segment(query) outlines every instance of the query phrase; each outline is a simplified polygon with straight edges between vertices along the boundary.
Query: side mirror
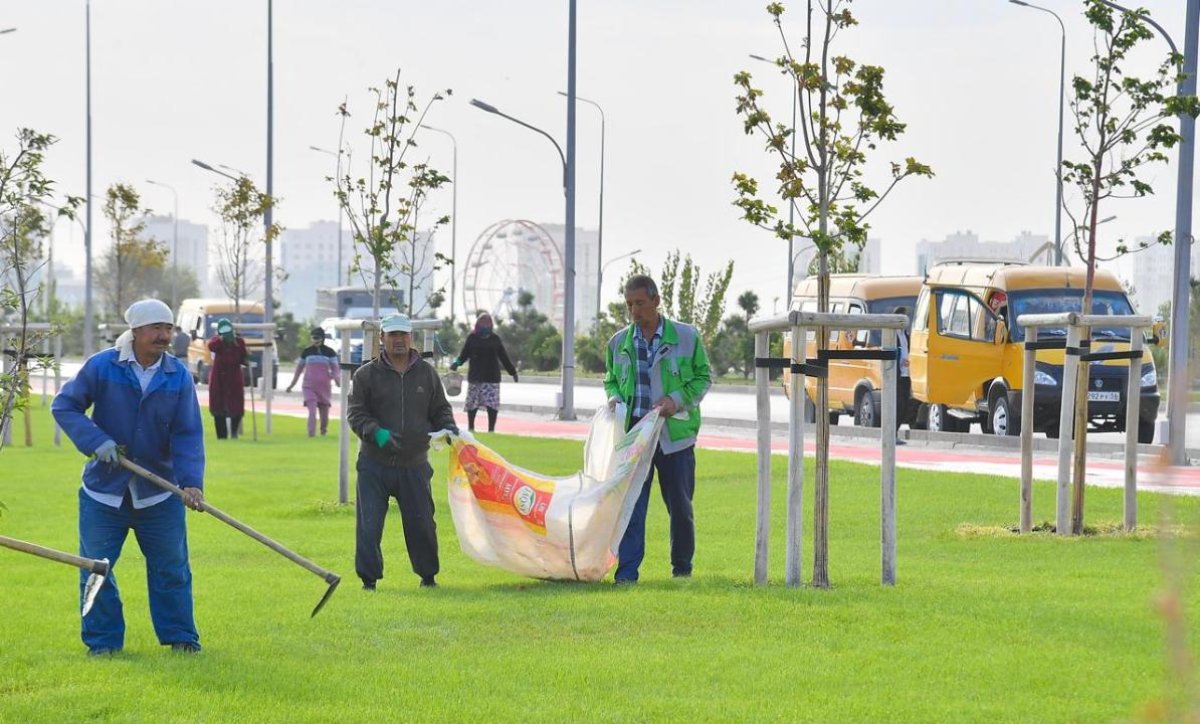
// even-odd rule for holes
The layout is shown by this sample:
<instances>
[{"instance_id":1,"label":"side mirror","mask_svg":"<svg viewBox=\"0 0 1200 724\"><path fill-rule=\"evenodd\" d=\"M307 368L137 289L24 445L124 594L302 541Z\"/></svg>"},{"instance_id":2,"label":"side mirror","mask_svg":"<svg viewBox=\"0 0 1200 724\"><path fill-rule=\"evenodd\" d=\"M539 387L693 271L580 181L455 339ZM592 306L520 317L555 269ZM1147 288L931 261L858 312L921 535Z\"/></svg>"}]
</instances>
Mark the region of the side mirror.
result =
<instances>
[{"instance_id":1,"label":"side mirror","mask_svg":"<svg viewBox=\"0 0 1200 724\"><path fill-rule=\"evenodd\" d=\"M1002 345L1007 341L1008 335L1007 325L1001 320L997 320L995 329L994 344L998 345Z\"/></svg>"}]
</instances>

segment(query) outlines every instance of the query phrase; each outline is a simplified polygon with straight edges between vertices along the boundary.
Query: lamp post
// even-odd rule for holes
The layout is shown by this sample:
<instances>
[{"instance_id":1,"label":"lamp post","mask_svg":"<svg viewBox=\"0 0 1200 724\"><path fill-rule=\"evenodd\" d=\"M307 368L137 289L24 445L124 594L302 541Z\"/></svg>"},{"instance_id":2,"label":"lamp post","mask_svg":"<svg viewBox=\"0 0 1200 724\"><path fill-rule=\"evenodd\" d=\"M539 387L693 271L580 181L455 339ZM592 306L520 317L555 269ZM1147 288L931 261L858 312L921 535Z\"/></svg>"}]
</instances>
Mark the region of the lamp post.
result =
<instances>
[{"instance_id":1,"label":"lamp post","mask_svg":"<svg viewBox=\"0 0 1200 724\"><path fill-rule=\"evenodd\" d=\"M445 130L422 124L420 127L449 137L452 144L452 208L451 220L452 228L450 271L451 269L450 314L451 319L455 319L456 278L458 273L456 265L457 261L456 251L457 207L457 189L458 185L457 164L457 143L453 134Z\"/></svg>"},{"instance_id":2,"label":"lamp post","mask_svg":"<svg viewBox=\"0 0 1200 724\"><path fill-rule=\"evenodd\" d=\"M18 29L15 27L9 27L7 28L0 29L0 35L12 33Z\"/></svg>"},{"instance_id":3,"label":"lamp post","mask_svg":"<svg viewBox=\"0 0 1200 724\"><path fill-rule=\"evenodd\" d=\"M600 267L598 275L598 290L602 288L602 281L605 269L614 262L633 256L643 251L639 248L631 252L614 257ZM599 320L600 315L598 311L597 316L597 320Z\"/></svg>"},{"instance_id":4,"label":"lamp post","mask_svg":"<svg viewBox=\"0 0 1200 724\"><path fill-rule=\"evenodd\" d=\"M573 163L569 164L566 156L556 140L546 131L499 111L496 107L477 99L471 99L470 104L482 110L502 117L542 135L553 144L562 161L564 194L566 198L565 255L565 275L566 285L564 303L564 323L562 373L562 406L560 410L560 419L575 420L573 397L574 366L573 362L574 332L574 206ZM575 2L571 0L571 23L573 31ZM574 122L573 112L568 113L569 131ZM568 108L573 111L573 98L568 96ZM574 94L573 73L568 92ZM574 47L573 41L571 47L572 60ZM569 144L573 137L569 132Z\"/></svg>"},{"instance_id":5,"label":"lamp post","mask_svg":"<svg viewBox=\"0 0 1200 724\"><path fill-rule=\"evenodd\" d=\"M238 181L239 178L228 173L222 171L204 162L194 159L190 162L196 166L234 181Z\"/></svg>"},{"instance_id":6,"label":"lamp post","mask_svg":"<svg viewBox=\"0 0 1200 724\"><path fill-rule=\"evenodd\" d=\"M603 246L604 181L605 159L605 134L606 119L602 107L596 102L576 95L576 100L586 103L596 108L600 114L601 124L600 163L598 224L598 237L596 255L598 270L600 269ZM595 324L598 325L602 309L601 297L602 293L600 283L602 279L602 271L598 271L598 281ZM568 95L560 90L558 94L565 97Z\"/></svg>"},{"instance_id":7,"label":"lamp post","mask_svg":"<svg viewBox=\"0 0 1200 724\"><path fill-rule=\"evenodd\" d=\"M176 189L168 184L148 179L146 183L166 188L172 192L174 208L173 217L172 262L171 303L172 309L178 312L178 214L178 194Z\"/></svg>"},{"instance_id":8,"label":"lamp post","mask_svg":"<svg viewBox=\"0 0 1200 724\"><path fill-rule=\"evenodd\" d=\"M1169 348L1168 383L1168 453L1172 464L1187 464L1185 445L1188 398L1188 376L1190 289L1190 255L1192 240L1192 203L1195 143L1195 119L1186 112L1179 115L1180 135L1174 239L1174 268L1171 310L1171 343ZM1186 0L1184 65L1177 87L1177 94L1186 96L1196 94L1197 48L1200 31L1200 0ZM1167 32L1146 14L1141 17L1167 41L1173 54L1178 54L1177 47ZM1102 0L1106 5L1123 12L1133 12L1109 0Z\"/></svg>"},{"instance_id":9,"label":"lamp post","mask_svg":"<svg viewBox=\"0 0 1200 724\"><path fill-rule=\"evenodd\" d=\"M335 276L335 286L339 286L342 284L341 277L341 273L343 266L343 219L344 210L339 199L338 208L338 225L336 265L337 264ZM342 148L337 152L330 151L319 147L310 145L308 149L321 153L335 157L337 160L337 173L340 173Z\"/></svg>"},{"instance_id":10,"label":"lamp post","mask_svg":"<svg viewBox=\"0 0 1200 724\"><path fill-rule=\"evenodd\" d=\"M86 159L85 201L86 205L85 246L85 279L84 302L83 340L84 356L90 356L94 351L94 312L93 289L92 240L93 219L92 212L92 136L91 105L90 0L87 0L85 7L85 45L86 51L85 69Z\"/></svg>"},{"instance_id":11,"label":"lamp post","mask_svg":"<svg viewBox=\"0 0 1200 724\"><path fill-rule=\"evenodd\" d=\"M264 323L273 324L274 303L273 286L273 243L270 231L273 225L273 208L275 199L273 191L273 0L267 0L267 113L266 144L266 192L268 202L264 215L264 264L265 270L264 293ZM270 390L274 388L271 380L267 380L268 411ZM267 420L267 434L271 433L269 414Z\"/></svg>"},{"instance_id":12,"label":"lamp post","mask_svg":"<svg viewBox=\"0 0 1200 724\"><path fill-rule=\"evenodd\" d=\"M798 98L799 87L796 79L793 75L792 112L792 129L790 143L790 152L793 162L795 157ZM787 285L785 298L790 300L794 293L794 239L789 236L788 245ZM789 226L794 228L795 199L788 199L788 220ZM751 59L776 65L776 62L765 57L755 54L748 54Z\"/></svg>"},{"instance_id":13,"label":"lamp post","mask_svg":"<svg viewBox=\"0 0 1200 724\"><path fill-rule=\"evenodd\" d=\"M1020 0L1008 0L1013 4L1041 11L1052 15L1057 21L1060 26L1061 35L1060 52L1060 79L1057 140L1056 187L1055 238L1056 266L1063 266L1062 231L1063 184L1062 170L1063 152L1065 85L1065 44L1066 40L1065 27L1059 15L1052 10Z\"/></svg>"}]
</instances>

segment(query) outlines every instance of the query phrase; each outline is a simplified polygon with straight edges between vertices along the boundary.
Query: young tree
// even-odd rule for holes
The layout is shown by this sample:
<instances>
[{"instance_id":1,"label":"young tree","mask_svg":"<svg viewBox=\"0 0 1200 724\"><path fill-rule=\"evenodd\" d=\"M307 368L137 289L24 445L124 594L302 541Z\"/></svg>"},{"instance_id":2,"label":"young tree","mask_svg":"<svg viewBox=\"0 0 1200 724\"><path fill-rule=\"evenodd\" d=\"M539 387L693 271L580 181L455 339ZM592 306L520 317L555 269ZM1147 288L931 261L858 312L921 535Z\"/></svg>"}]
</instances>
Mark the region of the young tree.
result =
<instances>
[{"instance_id":1,"label":"young tree","mask_svg":"<svg viewBox=\"0 0 1200 724\"><path fill-rule=\"evenodd\" d=\"M1173 89L1180 76L1183 57L1171 52L1159 65L1149 80L1126 74L1129 53L1142 42L1153 38L1145 10L1118 12L1100 0L1084 0L1084 15L1093 28L1094 48L1089 76L1073 76L1070 105L1084 156L1080 161L1063 160L1063 182L1073 184L1080 193L1078 214L1066 207L1071 222L1073 244L1087 269L1081 312L1091 314L1096 261L1096 233L1101 203L1113 199L1139 198L1153 193L1153 188L1138 175L1149 165L1168 161L1166 152L1182 139L1167 118L1184 113L1196 116L1200 109L1197 97L1177 95ZM1075 457L1071 526L1073 534L1082 534L1086 456L1087 414L1075 415ZM1075 394L1075 410L1086 410L1089 365L1080 365ZM1171 243L1171 232L1165 231L1157 237L1160 243ZM1123 241L1118 246L1118 254L1130 251Z\"/></svg>"},{"instance_id":2,"label":"young tree","mask_svg":"<svg viewBox=\"0 0 1200 724\"><path fill-rule=\"evenodd\" d=\"M440 187L450 179L426 163L413 163L408 156L417 146L414 136L434 103L446 97L440 93L433 94L421 109L417 106L415 87L400 88L400 73L398 69L394 77L386 80L384 88L369 88L375 100L371 123L363 132L369 139L368 165L365 176L354 177L351 172L349 154L339 154L337 176L331 179L335 184L335 195L347 216L356 248L352 267L373 290L373 315L379 317L380 289L400 283L409 290L405 304L411 317L424 310L414 307L413 293L452 260L434 250L433 237L435 230L450 221L449 215L436 218L424 235L418 234L416 225L418 213L431 191ZM343 102L337 112L343 117L338 148L344 148L345 123L350 116L347 103Z\"/></svg>"},{"instance_id":3,"label":"young tree","mask_svg":"<svg viewBox=\"0 0 1200 724\"><path fill-rule=\"evenodd\" d=\"M863 179L868 152L876 150L878 143L895 141L905 130L883 92L884 68L860 63L834 52L834 38L857 23L849 8L852 0L809 0L798 57L783 28L784 4L773 2L766 7L780 35L783 51L775 62L781 72L792 80L798 106L797 129L775 121L763 105L764 91L754 87L749 71L736 74L737 112L743 117L745 134L763 136L768 153L779 157L778 195L784 204L796 204L799 229L780 217L776 207L760 197L757 180L744 173L733 174L737 205L748 223L773 231L779 239L809 238L818 250L818 312L828 312L830 261L848 247L863 247L868 231L867 218L901 181L911 176L932 176L931 168L910 157L890 164L890 179L879 193ZM814 520L814 586L828 588L828 458L829 428L827 415L817 416L817 451ZM821 378L818 385L818 410L827 407L828 382ZM815 335L821 348L827 347L828 337L822 329Z\"/></svg>"},{"instance_id":4,"label":"young tree","mask_svg":"<svg viewBox=\"0 0 1200 724\"><path fill-rule=\"evenodd\" d=\"M252 297L263 284L263 264L259 261L258 246L277 238L281 230L279 224L272 224L270 229L264 229L264 218L268 209L273 208L277 200L258 189L248 177L241 176L227 186L218 186L216 190L216 204L214 208L221 221L220 235L215 245L217 252L216 274L218 282L226 296L235 303L235 315L241 316L240 302Z\"/></svg>"},{"instance_id":5,"label":"young tree","mask_svg":"<svg viewBox=\"0 0 1200 724\"><path fill-rule=\"evenodd\" d=\"M111 246L104 254L98 267L97 283L110 320L120 320L127 305L151 293L151 280L160 273L167 256L166 245L152 238L142 239L145 228L144 216L149 212L140 205L140 196L133 186L125 183L114 183L106 190L102 211L110 226Z\"/></svg>"},{"instance_id":6,"label":"young tree","mask_svg":"<svg viewBox=\"0 0 1200 724\"><path fill-rule=\"evenodd\" d=\"M31 284L31 279L42 265L40 242L49 232L50 225L39 207L48 204L54 185L42 170L45 153L57 141L53 136L22 128L18 130L16 151L6 152L0 148L0 278L4 282L0 292L0 323L12 330L0 334L0 354L11 352L10 361L0 372L0 448L4 443L4 432L11 424L14 412L28 403L30 359L39 339L29 329L31 310L39 290ZM82 199L69 197L58 213L71 216Z\"/></svg>"},{"instance_id":7,"label":"young tree","mask_svg":"<svg viewBox=\"0 0 1200 724\"><path fill-rule=\"evenodd\" d=\"M725 297L733 272L734 263L731 259L722 271L709 274L705 280L703 294L700 293L701 272L689 253L681 262L679 250L669 252L664 264L663 271L658 281L664 316L696 326L705 345L710 345L718 330L725 305Z\"/></svg>"},{"instance_id":8,"label":"young tree","mask_svg":"<svg viewBox=\"0 0 1200 724\"><path fill-rule=\"evenodd\" d=\"M529 368L539 371L549 371L558 368L561 362L561 338L557 330L547 317L533 307L534 295L526 290L519 290L517 297L517 309L511 312L509 319L502 324L500 329L509 356L520 370Z\"/></svg>"}]
</instances>

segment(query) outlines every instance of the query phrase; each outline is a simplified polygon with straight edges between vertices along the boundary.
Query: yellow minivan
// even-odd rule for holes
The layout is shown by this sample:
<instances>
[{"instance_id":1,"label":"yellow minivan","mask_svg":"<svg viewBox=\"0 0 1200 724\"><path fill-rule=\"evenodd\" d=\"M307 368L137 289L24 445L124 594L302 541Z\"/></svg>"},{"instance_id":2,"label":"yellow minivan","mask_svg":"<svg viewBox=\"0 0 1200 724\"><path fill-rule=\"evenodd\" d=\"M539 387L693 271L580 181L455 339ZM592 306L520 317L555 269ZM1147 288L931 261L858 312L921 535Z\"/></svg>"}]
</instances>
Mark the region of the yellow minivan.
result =
<instances>
[{"instance_id":1,"label":"yellow minivan","mask_svg":"<svg viewBox=\"0 0 1200 724\"><path fill-rule=\"evenodd\" d=\"M923 278L918 276L877 276L858 274L831 274L829 313L863 314L890 314L899 307L903 307L911 320ZM829 361L829 416L833 425L842 414L853 414L856 425L878 428L881 422L881 390L882 364L879 360L834 359ZM841 330L830 332L829 349L879 348L882 342L879 330ZM818 278L812 275L799 283L794 294L791 309L801 311L817 311ZM811 401L816 398L817 378L806 377L806 407L809 420L814 418ZM911 422L917 406L905 400L896 412L899 423ZM809 359L816 357L815 331L809 330L806 354ZM790 336L785 336L785 358L791 355ZM790 373L784 372L784 390L789 389Z\"/></svg>"},{"instance_id":2,"label":"yellow minivan","mask_svg":"<svg viewBox=\"0 0 1200 724\"><path fill-rule=\"evenodd\" d=\"M972 422L979 422L985 434L1016 435L1020 432L1025 331L1017 322L1023 314L1080 312L1086 275L1085 268L1030 266L1018 263L951 262L934 266L928 273L918 299L910 337L910 366L913 397L921 403L917 421L932 431L968 431ZM1089 430L1124 431L1128 364L1122 360L1092 361L1089 374L1088 405ZM1039 350L1036 356L1034 430L1058 437L1064 350ZM1135 372L1140 375L1138 442L1152 443L1159 402L1156 370L1148 348ZM1108 270L1095 270L1093 314L1129 315L1135 312L1118 279ZM1092 352L1129 351L1129 328L1116 326L1092 328ZM1066 328L1041 328L1038 340L1065 338Z\"/></svg>"},{"instance_id":3,"label":"yellow minivan","mask_svg":"<svg viewBox=\"0 0 1200 724\"><path fill-rule=\"evenodd\" d=\"M177 317L177 325L191 337L187 355L187 366L198 383L207 383L209 371L212 361L211 353L207 346L208 339L215 333L216 323L222 318L227 318L235 323L260 324L264 321L264 307L261 302L244 300L237 304L232 299L214 298L192 298L181 300ZM264 349L271 348L274 354L274 348L264 331L247 331L239 333L244 339L251 358L255 365L255 384L261 378ZM277 363L275 376L277 380Z\"/></svg>"}]
</instances>

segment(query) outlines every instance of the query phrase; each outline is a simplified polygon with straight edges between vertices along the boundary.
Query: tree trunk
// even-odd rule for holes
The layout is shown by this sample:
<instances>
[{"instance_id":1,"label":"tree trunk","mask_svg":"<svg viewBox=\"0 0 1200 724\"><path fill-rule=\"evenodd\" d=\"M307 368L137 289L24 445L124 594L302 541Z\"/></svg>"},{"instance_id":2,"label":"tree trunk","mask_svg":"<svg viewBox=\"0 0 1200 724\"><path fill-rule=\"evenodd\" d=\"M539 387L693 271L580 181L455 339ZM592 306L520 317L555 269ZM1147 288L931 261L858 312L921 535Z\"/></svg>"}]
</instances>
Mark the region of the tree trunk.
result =
<instances>
[{"instance_id":1,"label":"tree trunk","mask_svg":"<svg viewBox=\"0 0 1200 724\"><path fill-rule=\"evenodd\" d=\"M1090 364L1080 361L1075 393L1075 434L1071 524L1072 535L1081 535L1083 530L1087 444L1088 404L1088 395ZM1084 295L1081 304L1081 314L1091 314L1094 282L1095 254L1102 157L1097 157L1094 165L1091 209L1088 232L1087 267ZM1081 336L1080 349L1090 350L1091 330L1084 327L1085 334ZM1131 361L1129 374L1133 374L1134 366Z\"/></svg>"}]
</instances>

